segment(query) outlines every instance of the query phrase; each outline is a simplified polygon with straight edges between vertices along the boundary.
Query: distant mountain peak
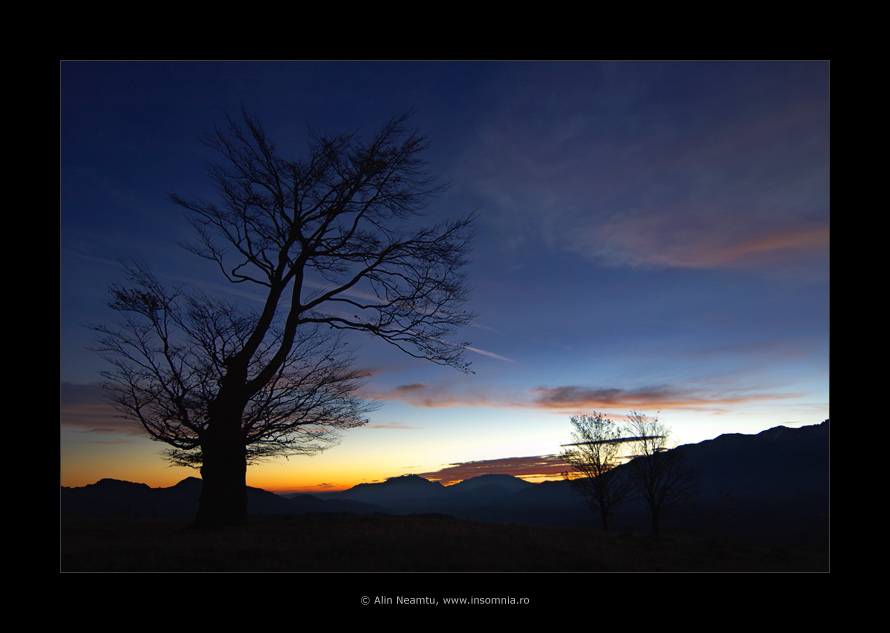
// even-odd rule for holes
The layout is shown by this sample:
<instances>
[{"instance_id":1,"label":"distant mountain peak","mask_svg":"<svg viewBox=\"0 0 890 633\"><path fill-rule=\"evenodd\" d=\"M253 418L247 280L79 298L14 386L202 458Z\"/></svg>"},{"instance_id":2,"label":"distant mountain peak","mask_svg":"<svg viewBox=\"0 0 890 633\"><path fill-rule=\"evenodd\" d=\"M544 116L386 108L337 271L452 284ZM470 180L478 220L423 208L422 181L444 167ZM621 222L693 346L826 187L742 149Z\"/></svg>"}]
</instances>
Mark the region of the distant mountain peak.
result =
<instances>
[{"instance_id":1,"label":"distant mountain peak","mask_svg":"<svg viewBox=\"0 0 890 633\"><path fill-rule=\"evenodd\" d=\"M87 487L91 487L107 489L116 488L120 489L127 488L142 488L146 489L151 488L146 484L133 482L111 478L102 478L94 484L87 484Z\"/></svg>"},{"instance_id":2,"label":"distant mountain peak","mask_svg":"<svg viewBox=\"0 0 890 633\"><path fill-rule=\"evenodd\" d=\"M496 485L511 490L524 489L535 485L515 476L504 473L487 473L463 480L448 487L455 490L468 490L477 488L483 486Z\"/></svg>"},{"instance_id":3,"label":"distant mountain peak","mask_svg":"<svg viewBox=\"0 0 890 633\"><path fill-rule=\"evenodd\" d=\"M387 484L390 483L408 483L431 484L438 482L433 482L419 475L413 474L407 474L405 475L389 477L383 483Z\"/></svg>"},{"instance_id":4,"label":"distant mountain peak","mask_svg":"<svg viewBox=\"0 0 890 633\"><path fill-rule=\"evenodd\" d=\"M189 476L176 483L172 488L177 489L181 489L193 487L198 486L198 485L203 486L203 482L201 478Z\"/></svg>"}]
</instances>

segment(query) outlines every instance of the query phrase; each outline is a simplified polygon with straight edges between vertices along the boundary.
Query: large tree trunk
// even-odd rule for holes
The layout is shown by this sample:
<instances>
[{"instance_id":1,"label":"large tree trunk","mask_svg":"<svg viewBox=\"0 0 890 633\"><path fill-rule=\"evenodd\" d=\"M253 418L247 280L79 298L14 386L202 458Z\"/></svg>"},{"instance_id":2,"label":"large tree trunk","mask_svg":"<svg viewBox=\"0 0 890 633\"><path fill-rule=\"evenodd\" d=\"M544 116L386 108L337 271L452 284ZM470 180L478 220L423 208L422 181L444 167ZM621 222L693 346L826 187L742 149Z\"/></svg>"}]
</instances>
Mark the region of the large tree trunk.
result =
<instances>
[{"instance_id":1,"label":"large tree trunk","mask_svg":"<svg viewBox=\"0 0 890 633\"><path fill-rule=\"evenodd\" d=\"M202 485L198 511L193 526L200 529L237 525L245 522L247 517L246 462L245 448L243 443L209 443L202 446L203 462L201 469Z\"/></svg>"},{"instance_id":2,"label":"large tree trunk","mask_svg":"<svg viewBox=\"0 0 890 633\"><path fill-rule=\"evenodd\" d=\"M247 520L246 457L246 447L240 425L241 409L236 406L219 406L219 399L216 407L210 411L210 420L201 444L202 456L201 476L203 482L198 511L192 527L204 529L242 524Z\"/></svg>"}]
</instances>

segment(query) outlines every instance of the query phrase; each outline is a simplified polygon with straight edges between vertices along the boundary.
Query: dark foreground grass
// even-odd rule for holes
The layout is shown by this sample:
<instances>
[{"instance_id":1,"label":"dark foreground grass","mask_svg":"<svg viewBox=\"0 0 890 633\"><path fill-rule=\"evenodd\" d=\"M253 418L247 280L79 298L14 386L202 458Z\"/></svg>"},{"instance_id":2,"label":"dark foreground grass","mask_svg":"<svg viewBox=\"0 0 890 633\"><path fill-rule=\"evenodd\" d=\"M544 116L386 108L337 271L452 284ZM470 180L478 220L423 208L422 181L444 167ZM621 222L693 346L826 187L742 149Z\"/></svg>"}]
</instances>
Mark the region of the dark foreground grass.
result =
<instances>
[{"instance_id":1,"label":"dark foreground grass","mask_svg":"<svg viewBox=\"0 0 890 633\"><path fill-rule=\"evenodd\" d=\"M205 533L187 531L188 520L129 517L97 518L64 518L61 522L60 569L64 572L829 572L829 554L825 551L699 540L687 537L617 534L539 527L480 523L439 516L394 516L310 515L294 517L253 517L246 526Z\"/></svg>"}]
</instances>

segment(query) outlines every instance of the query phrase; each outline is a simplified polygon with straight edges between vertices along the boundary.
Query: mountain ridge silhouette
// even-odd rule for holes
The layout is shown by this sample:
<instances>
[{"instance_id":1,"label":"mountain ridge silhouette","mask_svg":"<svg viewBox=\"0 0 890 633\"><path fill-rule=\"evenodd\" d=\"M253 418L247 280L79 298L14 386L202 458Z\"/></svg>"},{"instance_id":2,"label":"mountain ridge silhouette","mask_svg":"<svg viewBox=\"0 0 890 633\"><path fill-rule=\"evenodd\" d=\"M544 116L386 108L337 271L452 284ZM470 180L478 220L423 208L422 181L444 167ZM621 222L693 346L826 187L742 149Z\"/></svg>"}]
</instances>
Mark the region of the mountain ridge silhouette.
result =
<instances>
[{"instance_id":1,"label":"mountain ridge silhouette","mask_svg":"<svg viewBox=\"0 0 890 633\"><path fill-rule=\"evenodd\" d=\"M697 517L676 517L665 523L665 531L702 528L702 514L717 515L724 520L723 535L730 538L821 546L827 545L829 528L830 461L829 456L830 433L828 419L821 424L796 428L778 426L754 435L731 433L698 443L674 448L698 474L702 496ZM250 515L296 515L312 513L395 514L444 514L475 521L542 525L582 529L599 529L598 520L566 481L529 482L505 473L479 475L449 486L414 475L392 477L383 482L358 484L347 490L327 493L282 495L248 486L248 510ZM152 488L144 484L106 478L82 487L61 487L61 516L86 515L119 515L193 518L202 484L198 477L188 477L168 488ZM621 506L609 523L614 531L643 531L647 523L646 510L638 500Z\"/></svg>"}]
</instances>

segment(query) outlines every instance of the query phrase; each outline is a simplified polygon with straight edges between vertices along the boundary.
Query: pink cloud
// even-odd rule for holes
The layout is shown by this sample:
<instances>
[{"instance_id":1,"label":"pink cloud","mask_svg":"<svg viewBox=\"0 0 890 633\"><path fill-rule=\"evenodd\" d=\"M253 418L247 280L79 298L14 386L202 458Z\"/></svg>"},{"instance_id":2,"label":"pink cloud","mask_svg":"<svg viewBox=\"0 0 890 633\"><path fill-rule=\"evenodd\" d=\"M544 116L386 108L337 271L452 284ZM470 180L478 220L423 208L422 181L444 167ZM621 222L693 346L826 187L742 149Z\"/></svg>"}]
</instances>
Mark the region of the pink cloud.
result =
<instances>
[{"instance_id":1,"label":"pink cloud","mask_svg":"<svg viewBox=\"0 0 890 633\"><path fill-rule=\"evenodd\" d=\"M722 390L718 386L711 390L701 387L659 385L629 388L575 385L543 386L521 392L511 392L492 388L485 394L470 391L458 392L448 387L439 387L417 383L394 388L382 393L372 394L375 399L401 402L420 408L485 407L529 409L558 413L576 413L602 409L627 410L638 408L666 410L673 408L715 408L743 403L799 397L800 394L750 391Z\"/></svg>"},{"instance_id":2,"label":"pink cloud","mask_svg":"<svg viewBox=\"0 0 890 633\"><path fill-rule=\"evenodd\" d=\"M717 217L711 218L684 217L680 215L665 217L628 215L601 225L589 227L576 233L572 246L573 250L594 255L613 265L649 265L686 268L755 268L827 258L830 244L829 226L804 224L777 229L773 227L756 227L750 224L740 224Z\"/></svg>"},{"instance_id":3,"label":"pink cloud","mask_svg":"<svg viewBox=\"0 0 890 633\"><path fill-rule=\"evenodd\" d=\"M60 423L62 427L99 432L123 432L134 435L142 434L142 429L137 423L121 418L111 405L106 402L98 385L94 384L79 384L62 382L60 392Z\"/></svg>"},{"instance_id":4,"label":"pink cloud","mask_svg":"<svg viewBox=\"0 0 890 633\"><path fill-rule=\"evenodd\" d=\"M566 386L551 388L540 388L533 390L535 407L556 412L577 412L613 408L626 409L643 408L665 410L675 408L711 408L744 403L797 397L799 394L753 393L707 393L689 389L683 389L663 385L631 389Z\"/></svg>"},{"instance_id":5,"label":"pink cloud","mask_svg":"<svg viewBox=\"0 0 890 633\"><path fill-rule=\"evenodd\" d=\"M458 463L450 465L440 470L421 474L425 478L440 482L444 485L450 485L466 479L487 474L508 474L530 481L536 481L561 478L561 473L569 469L567 464L554 455L514 457Z\"/></svg>"}]
</instances>

